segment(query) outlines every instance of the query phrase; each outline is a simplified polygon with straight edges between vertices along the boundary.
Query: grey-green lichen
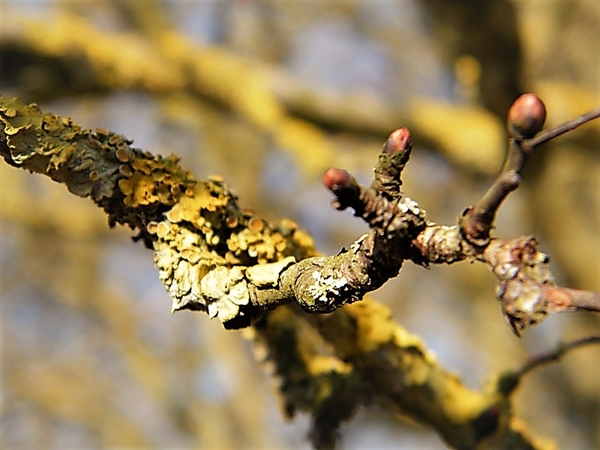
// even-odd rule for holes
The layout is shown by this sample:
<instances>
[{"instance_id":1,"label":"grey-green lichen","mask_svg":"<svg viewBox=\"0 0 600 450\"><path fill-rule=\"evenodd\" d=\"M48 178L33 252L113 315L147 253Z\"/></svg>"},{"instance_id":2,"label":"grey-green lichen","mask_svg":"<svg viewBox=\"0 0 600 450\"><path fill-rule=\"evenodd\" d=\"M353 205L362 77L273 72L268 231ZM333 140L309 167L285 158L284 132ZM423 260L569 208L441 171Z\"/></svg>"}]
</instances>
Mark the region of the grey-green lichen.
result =
<instances>
[{"instance_id":1,"label":"grey-green lichen","mask_svg":"<svg viewBox=\"0 0 600 450\"><path fill-rule=\"evenodd\" d=\"M321 271L316 271L316 270L311 273L312 278L314 279L314 283L308 285L307 290L308 292L315 302L328 303L331 296L332 297L338 297L348 285L348 279L344 276L342 271L333 271L324 276Z\"/></svg>"},{"instance_id":2,"label":"grey-green lichen","mask_svg":"<svg viewBox=\"0 0 600 450\"><path fill-rule=\"evenodd\" d=\"M71 193L83 197L89 197L106 211L111 225L118 223L125 224L141 232L141 237L148 243L145 225L177 202L182 195L196 183L190 172L182 169L176 156L160 157L131 147L132 141L116 133L100 128L93 130L84 129L68 118L41 112L36 104L26 105L16 99L5 99L0 96L0 153L9 164L34 172L44 174L56 181L65 184Z\"/></svg>"},{"instance_id":3,"label":"grey-green lichen","mask_svg":"<svg viewBox=\"0 0 600 450\"><path fill-rule=\"evenodd\" d=\"M155 263L159 270L159 276L173 299L172 310L191 309L203 311L225 323L238 319L248 325L252 308L262 311L262 307L253 306L252 299L258 296L261 289L278 289L280 272L296 261L291 242L296 231L295 224L280 222L280 229L273 227L257 217L249 210L241 211L237 204L237 196L217 176L207 181L196 184L193 189L188 189L175 205L163 214L162 220L148 223L147 232L152 235L155 252ZM261 305L264 299L257 299Z\"/></svg>"},{"instance_id":4,"label":"grey-green lichen","mask_svg":"<svg viewBox=\"0 0 600 450\"><path fill-rule=\"evenodd\" d=\"M117 143L129 144L122 137L113 133L104 140L96 133L83 129L68 118L64 118L51 114L43 114L35 104L25 105L16 99L7 100L0 98L0 135L6 144L7 152L3 152L4 158L11 164L34 172L46 174L56 181L64 183L71 192L82 197L90 196L98 202L105 198L112 196L116 178L120 176L119 167L124 164L116 156ZM108 144L108 140L116 138L113 144Z\"/></svg>"}]
</instances>

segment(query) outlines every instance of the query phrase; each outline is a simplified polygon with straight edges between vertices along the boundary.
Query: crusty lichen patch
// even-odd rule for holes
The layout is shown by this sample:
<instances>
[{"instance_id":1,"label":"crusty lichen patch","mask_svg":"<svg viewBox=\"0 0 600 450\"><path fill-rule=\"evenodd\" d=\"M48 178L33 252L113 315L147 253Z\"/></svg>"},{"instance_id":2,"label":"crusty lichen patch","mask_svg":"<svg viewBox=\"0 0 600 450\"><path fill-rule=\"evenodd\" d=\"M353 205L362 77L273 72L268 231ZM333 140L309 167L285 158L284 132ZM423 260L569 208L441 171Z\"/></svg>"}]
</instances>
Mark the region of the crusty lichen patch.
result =
<instances>
[{"instance_id":1,"label":"crusty lichen patch","mask_svg":"<svg viewBox=\"0 0 600 450\"><path fill-rule=\"evenodd\" d=\"M71 192L82 197L90 196L97 202L112 195L115 181L119 174L120 161L115 157L116 149L111 145L105 145L93 131L83 129L68 118L64 118L51 114L43 114L35 104L25 105L15 99L3 100L0 109L0 122L9 154L4 156L10 164L24 168L32 172L44 173L56 181L64 183Z\"/></svg>"},{"instance_id":2,"label":"crusty lichen patch","mask_svg":"<svg viewBox=\"0 0 600 450\"><path fill-rule=\"evenodd\" d=\"M236 327L249 325L249 315L257 316L273 304L285 300L285 294L278 293L280 273L296 261L314 255L313 240L292 221L285 219L269 223L256 216L253 212L239 208L236 195L217 175L200 182L190 172L182 169L176 156L156 156L132 147L132 142L120 135L100 128L92 131L81 128L70 119L42 113L36 105L25 105L17 100L5 100L0 97L0 154L12 165L47 175L66 186L76 195L92 198L108 215L110 225L125 224L139 232L136 237L155 250L155 260L162 281L173 298L173 310L186 309L204 310L225 323L239 323Z\"/></svg>"},{"instance_id":3,"label":"crusty lichen patch","mask_svg":"<svg viewBox=\"0 0 600 450\"><path fill-rule=\"evenodd\" d=\"M249 267L238 265L232 265L228 262L235 257L222 257L215 248L219 245L218 235L202 221L208 240L201 239L197 233L186 227L187 224L175 223L166 220L159 223L151 223L148 230L158 237L155 243L155 262L159 270L160 278L173 300L172 310L190 309L206 311L211 318L217 317L221 322L229 322L249 312L241 307L249 305L251 300L250 285L260 289L278 287L280 273L296 261L294 257L288 257L273 263L257 264Z\"/></svg>"},{"instance_id":4,"label":"crusty lichen patch","mask_svg":"<svg viewBox=\"0 0 600 450\"><path fill-rule=\"evenodd\" d=\"M294 254L297 250L293 240L298 227L290 221L276 223L275 228L256 216L252 211L239 209L236 195L216 176L206 181L196 184L193 189L188 189L174 206L163 214L163 220L148 223L147 230L154 238L155 262L160 272L160 277L173 299L172 310L191 309L203 311L225 323L250 314L252 296L257 290L278 288L280 273L296 261Z\"/></svg>"}]
</instances>

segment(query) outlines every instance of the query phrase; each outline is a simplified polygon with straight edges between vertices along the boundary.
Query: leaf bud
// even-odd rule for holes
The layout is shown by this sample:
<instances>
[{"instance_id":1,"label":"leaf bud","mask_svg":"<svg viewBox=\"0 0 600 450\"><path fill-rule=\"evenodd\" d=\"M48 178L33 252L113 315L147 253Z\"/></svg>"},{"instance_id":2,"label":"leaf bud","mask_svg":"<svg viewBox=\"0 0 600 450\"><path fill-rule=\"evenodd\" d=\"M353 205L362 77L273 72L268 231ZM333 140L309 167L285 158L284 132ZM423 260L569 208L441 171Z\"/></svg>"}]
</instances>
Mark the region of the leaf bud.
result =
<instances>
[{"instance_id":1,"label":"leaf bud","mask_svg":"<svg viewBox=\"0 0 600 450\"><path fill-rule=\"evenodd\" d=\"M508 114L507 124L510 135L516 138L521 138L528 139L536 135L542 128L546 118L546 109L544 104L539 97L534 94L526 93L517 98L510 108Z\"/></svg>"},{"instance_id":2,"label":"leaf bud","mask_svg":"<svg viewBox=\"0 0 600 450\"><path fill-rule=\"evenodd\" d=\"M324 173L323 178L323 182L326 188L336 194L347 187L351 181L351 176L347 171L340 169L334 168L330 168Z\"/></svg>"},{"instance_id":3,"label":"leaf bud","mask_svg":"<svg viewBox=\"0 0 600 450\"><path fill-rule=\"evenodd\" d=\"M408 129L403 127L396 130L391 133L386 141L384 145L383 152L388 153L394 153L399 151L408 150L412 147L411 137Z\"/></svg>"}]
</instances>

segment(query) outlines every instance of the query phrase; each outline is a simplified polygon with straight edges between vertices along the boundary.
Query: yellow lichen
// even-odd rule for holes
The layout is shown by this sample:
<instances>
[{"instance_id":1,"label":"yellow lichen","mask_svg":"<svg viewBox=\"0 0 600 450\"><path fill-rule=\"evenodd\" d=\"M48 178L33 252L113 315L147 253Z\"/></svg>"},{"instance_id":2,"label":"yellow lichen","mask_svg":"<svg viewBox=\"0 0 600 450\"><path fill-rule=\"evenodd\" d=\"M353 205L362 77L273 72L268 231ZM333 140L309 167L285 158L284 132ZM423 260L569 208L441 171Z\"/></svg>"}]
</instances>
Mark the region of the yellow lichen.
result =
<instances>
[{"instance_id":1,"label":"yellow lichen","mask_svg":"<svg viewBox=\"0 0 600 450\"><path fill-rule=\"evenodd\" d=\"M273 287L277 287L279 280L279 276L283 270L296 262L295 257L288 257L277 262L269 264L260 264L253 266L247 268L245 273L246 277L251 283L260 288Z\"/></svg>"},{"instance_id":2,"label":"yellow lichen","mask_svg":"<svg viewBox=\"0 0 600 450\"><path fill-rule=\"evenodd\" d=\"M169 227L168 223L163 221L163 222L158 223L156 230L156 233L159 238L163 238L166 237L169 232Z\"/></svg>"}]
</instances>

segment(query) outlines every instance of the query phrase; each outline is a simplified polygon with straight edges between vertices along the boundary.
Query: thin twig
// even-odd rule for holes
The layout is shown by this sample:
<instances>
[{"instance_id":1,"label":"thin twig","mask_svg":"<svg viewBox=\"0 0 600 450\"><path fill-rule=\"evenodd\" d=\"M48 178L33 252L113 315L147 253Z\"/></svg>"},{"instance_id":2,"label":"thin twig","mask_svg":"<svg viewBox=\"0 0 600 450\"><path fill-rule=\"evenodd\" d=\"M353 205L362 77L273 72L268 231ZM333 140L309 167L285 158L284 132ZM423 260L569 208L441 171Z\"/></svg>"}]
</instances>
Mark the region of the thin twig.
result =
<instances>
[{"instance_id":1,"label":"thin twig","mask_svg":"<svg viewBox=\"0 0 600 450\"><path fill-rule=\"evenodd\" d=\"M570 121L557 126L551 129L545 130L541 132L534 137L524 142L522 145L528 149L531 149L544 143L552 139L575 129L584 124L600 117L600 107L597 108Z\"/></svg>"},{"instance_id":2,"label":"thin twig","mask_svg":"<svg viewBox=\"0 0 600 450\"><path fill-rule=\"evenodd\" d=\"M580 290L554 286L542 286L542 292L550 310L553 312L584 310L596 312L600 312L600 292Z\"/></svg>"},{"instance_id":3,"label":"thin twig","mask_svg":"<svg viewBox=\"0 0 600 450\"><path fill-rule=\"evenodd\" d=\"M523 365L517 372L518 376L521 377L539 366L552 362L557 362L568 352L577 348L596 343L600 343L600 336L593 336L566 343L560 343L554 350L540 354L532 358Z\"/></svg>"},{"instance_id":4,"label":"thin twig","mask_svg":"<svg viewBox=\"0 0 600 450\"><path fill-rule=\"evenodd\" d=\"M558 362L566 353L583 346L600 343L600 336L592 336L567 343L561 343L553 350L539 354L525 362L522 367L516 370L504 372L500 377L497 384L498 391L507 397L515 390L524 375L538 367L551 362Z\"/></svg>"},{"instance_id":5,"label":"thin twig","mask_svg":"<svg viewBox=\"0 0 600 450\"><path fill-rule=\"evenodd\" d=\"M529 157L536 147L556 137L571 131L584 124L600 117L600 108L591 111L575 119L548 130L537 132L543 125L546 115L544 103L534 94L525 94L514 102L509 111L508 128L510 136L507 156L501 171L497 178L482 198L473 206L467 209L461 218L460 225L466 239L473 245L484 246L488 244L496 215L502 203L510 193L517 189L521 180L521 172Z\"/></svg>"}]
</instances>

